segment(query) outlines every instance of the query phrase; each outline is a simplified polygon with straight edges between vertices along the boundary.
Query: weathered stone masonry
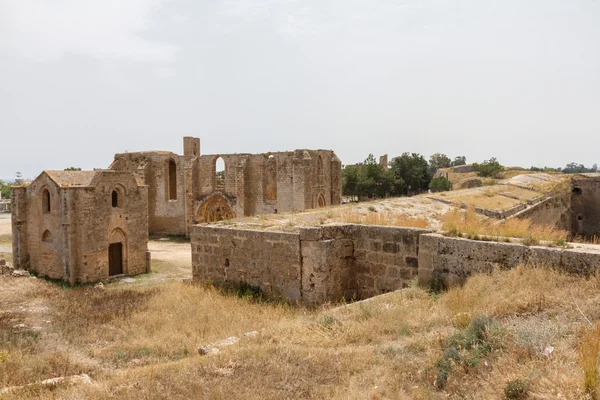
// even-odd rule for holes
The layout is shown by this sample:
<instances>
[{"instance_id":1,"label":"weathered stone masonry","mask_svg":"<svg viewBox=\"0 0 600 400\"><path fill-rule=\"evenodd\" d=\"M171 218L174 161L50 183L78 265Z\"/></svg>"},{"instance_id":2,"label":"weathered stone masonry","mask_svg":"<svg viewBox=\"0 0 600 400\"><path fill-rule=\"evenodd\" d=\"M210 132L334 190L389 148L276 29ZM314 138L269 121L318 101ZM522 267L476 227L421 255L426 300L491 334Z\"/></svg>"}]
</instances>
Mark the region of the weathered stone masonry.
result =
<instances>
[{"instance_id":1,"label":"weathered stone masonry","mask_svg":"<svg viewBox=\"0 0 600 400\"><path fill-rule=\"evenodd\" d=\"M447 237L420 229L345 224L302 229L297 233L270 232L211 226L194 226L191 233L193 276L196 281L210 281L220 284L235 284L242 282L257 286L267 292L282 296L290 300L313 304L352 298L361 299L406 287L416 280L424 286L438 274L450 285L460 283L473 273L490 271L496 268L510 268L526 263L555 267L570 273L588 275L600 268L600 251L527 246L517 243L499 243Z\"/></svg>"},{"instance_id":2,"label":"weathered stone masonry","mask_svg":"<svg viewBox=\"0 0 600 400\"><path fill-rule=\"evenodd\" d=\"M302 229L297 233L271 232L196 225L191 231L193 276L198 281L210 281L220 284L234 284L242 282L257 286L269 293L276 293L289 299L314 304L345 298L366 298L407 286L418 276L418 236L429 231L417 229L353 225L341 225Z\"/></svg>"},{"instance_id":3,"label":"weathered stone masonry","mask_svg":"<svg viewBox=\"0 0 600 400\"><path fill-rule=\"evenodd\" d=\"M341 204L341 162L333 151L304 149L286 152L272 152L260 154L225 154L201 155L199 138L184 137L184 155L163 151L149 151L117 154L109 169L132 172L149 187L149 234L171 234L188 235L190 227L195 224L251 215L296 211ZM224 171L217 175L217 162L220 158L224 164Z\"/></svg>"},{"instance_id":4,"label":"weathered stone masonry","mask_svg":"<svg viewBox=\"0 0 600 400\"><path fill-rule=\"evenodd\" d=\"M112 275L126 274L131 275L149 271L150 259L147 251L148 231L147 204L148 198L147 187L138 183L132 174L107 170L93 171L44 171L28 187L17 187L13 189L12 227L13 233L13 257L15 267L33 271L41 275L70 282L92 282L105 279Z\"/></svg>"}]
</instances>

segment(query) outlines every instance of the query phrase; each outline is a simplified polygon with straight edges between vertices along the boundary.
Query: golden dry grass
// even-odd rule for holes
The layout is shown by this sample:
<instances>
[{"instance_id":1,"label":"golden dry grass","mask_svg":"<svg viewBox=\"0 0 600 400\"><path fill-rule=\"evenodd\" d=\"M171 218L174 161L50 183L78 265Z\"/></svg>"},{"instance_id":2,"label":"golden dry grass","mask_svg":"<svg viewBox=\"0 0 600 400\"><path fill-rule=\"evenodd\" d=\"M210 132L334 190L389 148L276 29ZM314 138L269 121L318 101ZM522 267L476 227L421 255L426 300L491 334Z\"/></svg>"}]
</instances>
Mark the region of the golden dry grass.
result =
<instances>
[{"instance_id":1,"label":"golden dry grass","mask_svg":"<svg viewBox=\"0 0 600 400\"><path fill-rule=\"evenodd\" d=\"M583 333L578 347L581 365L584 372L584 390L594 400L599 397L598 382L598 359L600 351L600 323L596 323L596 325L585 329Z\"/></svg>"},{"instance_id":2,"label":"golden dry grass","mask_svg":"<svg viewBox=\"0 0 600 400\"><path fill-rule=\"evenodd\" d=\"M464 236L470 238L484 238L486 237L494 239L503 238L519 238L526 239L526 244L537 244L541 242L560 243L566 242L569 233L547 225L535 225L528 219L523 219L513 218L500 221L490 219L486 219L478 215L472 207L465 210L455 209L442 217L442 229L452 236Z\"/></svg>"},{"instance_id":3,"label":"golden dry grass","mask_svg":"<svg viewBox=\"0 0 600 400\"><path fill-rule=\"evenodd\" d=\"M404 399L457 398L472 399L501 398L507 381L518 379L529 381L532 399L585 398L584 374L577 348L585 322L582 313L591 321L600 320L600 290L596 282L541 268L522 267L471 277L461 289L455 288L441 295L431 295L419 288L409 288L357 303L311 310L283 305L258 303L226 295L214 289L178 282L133 291L112 283L104 292L90 287L65 290L43 280L0 278L0 352L9 356L0 362L0 387L24 384L56 376L87 372L95 382L89 386L44 388L33 387L4 396L10 399L84 398L89 399L120 398L145 399L232 398L261 399L300 398L323 399ZM438 363L449 340L461 337L468 324L456 324L456 314L468 313L470 321L484 314L496 321L484 338L495 343L486 353L474 348L457 352L462 358L450 370L444 390L434 388ZM196 346L234 335L242 338L238 344L225 349L217 356L198 356ZM258 338L244 338L243 332L260 330ZM542 354L549 344L556 349L549 357ZM13 328L23 322L25 329Z\"/></svg>"},{"instance_id":4,"label":"golden dry grass","mask_svg":"<svg viewBox=\"0 0 600 400\"><path fill-rule=\"evenodd\" d=\"M341 211L335 216L331 218L332 222L352 223L357 224L376 225L397 226L423 228L428 228L428 221L424 218L414 217L409 215L394 213L387 211L383 211L379 212L375 210L371 211L362 212L358 210L351 209Z\"/></svg>"},{"instance_id":5,"label":"golden dry grass","mask_svg":"<svg viewBox=\"0 0 600 400\"><path fill-rule=\"evenodd\" d=\"M456 204L463 204L467 206L481 208L494 211L501 211L513 208L521 204L520 200L515 199L499 195L497 192L499 188L497 187L493 187L487 189L482 192L478 193L463 194L451 197L450 200Z\"/></svg>"}]
</instances>

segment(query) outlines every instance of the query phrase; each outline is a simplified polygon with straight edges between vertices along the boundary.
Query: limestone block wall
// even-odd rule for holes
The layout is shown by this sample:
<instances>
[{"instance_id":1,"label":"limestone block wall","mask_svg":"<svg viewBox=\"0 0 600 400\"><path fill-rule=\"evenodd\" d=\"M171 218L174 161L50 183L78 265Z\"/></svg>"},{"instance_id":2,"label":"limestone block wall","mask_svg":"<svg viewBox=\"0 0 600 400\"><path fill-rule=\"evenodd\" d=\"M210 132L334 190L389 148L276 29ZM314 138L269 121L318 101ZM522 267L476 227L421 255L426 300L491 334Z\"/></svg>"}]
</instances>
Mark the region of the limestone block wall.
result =
<instances>
[{"instance_id":1,"label":"limestone block wall","mask_svg":"<svg viewBox=\"0 0 600 400\"><path fill-rule=\"evenodd\" d=\"M192 229L192 262L194 279L222 284L235 284L243 282L260 287L268 293L275 293L291 300L314 304L343 299L360 299L407 287L416 277L423 287L436 275L440 275L448 285L459 284L474 273L489 272L496 268L511 268L524 263L558 268L570 273L589 275L600 269L600 250L568 249L524 245L517 243L489 242L447 237L424 230L410 228L342 224L311 228L303 228L297 233L270 232L195 225Z\"/></svg>"},{"instance_id":2,"label":"limestone block wall","mask_svg":"<svg viewBox=\"0 0 600 400\"><path fill-rule=\"evenodd\" d=\"M399 227L352 225L350 235L354 243L354 251L357 287L358 288L357 297L365 298L406 287L410 285L412 280L418 276L419 238L423 234L431 232L427 230Z\"/></svg>"},{"instance_id":3,"label":"limestone block wall","mask_svg":"<svg viewBox=\"0 0 600 400\"><path fill-rule=\"evenodd\" d=\"M358 294L354 254L354 241L347 237L350 232L351 226L341 226L336 229L310 228L301 229L300 233L302 269L302 300L309 304L317 304L332 300L336 300L356 298Z\"/></svg>"},{"instance_id":4,"label":"limestone block wall","mask_svg":"<svg viewBox=\"0 0 600 400\"><path fill-rule=\"evenodd\" d=\"M155 235L167 234L176 235L183 235L187 234L186 213L186 205L192 195L188 186L190 182L189 161L189 157L181 156L171 152L161 151L150 151L148 152L140 152L116 154L113 162L109 168L113 170L132 172L148 186L148 205L149 233ZM176 167L176 199L170 199L170 186L169 161L174 162Z\"/></svg>"},{"instance_id":5,"label":"limestone block wall","mask_svg":"<svg viewBox=\"0 0 600 400\"><path fill-rule=\"evenodd\" d=\"M138 186L128 173L108 171L101 173L94 187L83 190L79 190L78 201L74 204L76 217L71 240L73 251L73 263L76 268L73 274L73 280L79 282L93 282L109 278L108 254L107 250L111 242L123 242L123 275L133 275L148 272L150 267L147 262L148 224L148 186ZM111 194L114 189L119 190L119 207L113 207Z\"/></svg>"},{"instance_id":6,"label":"limestone block wall","mask_svg":"<svg viewBox=\"0 0 600 400\"><path fill-rule=\"evenodd\" d=\"M299 235L291 233L280 233L246 230L238 230L227 228L195 225L191 230L191 236L193 279L200 281L210 281L220 285L229 285L243 282L259 287L265 292L272 295L280 295L291 300L301 300L301 264Z\"/></svg>"},{"instance_id":7,"label":"limestone block wall","mask_svg":"<svg viewBox=\"0 0 600 400\"><path fill-rule=\"evenodd\" d=\"M524 219L530 219L534 225L549 225L564 230L571 231L571 197L570 193L567 193L547 198L532 206L514 215L514 217Z\"/></svg>"},{"instance_id":8,"label":"limestone block wall","mask_svg":"<svg viewBox=\"0 0 600 400\"><path fill-rule=\"evenodd\" d=\"M554 267L567 272L582 275L593 274L600 266L600 251L594 250L553 248L538 246L527 246L517 243L507 243L480 241L458 238L447 237L437 234L427 234L419 236L420 246L418 261L418 275L420 284L425 285L436 275L440 275L448 285L460 284L474 273L489 272L496 268L513 268L520 264L529 264Z\"/></svg>"},{"instance_id":9,"label":"limestone block wall","mask_svg":"<svg viewBox=\"0 0 600 400\"><path fill-rule=\"evenodd\" d=\"M13 250L15 267L19 268L30 269L40 274L56 279L62 279L66 273L65 269L70 257L67 244L70 214L64 215L65 208L68 207L68 201L65 197L65 193L53 183L47 175L43 174L27 187L13 189L13 208L12 212L13 222ZM43 205L43 193L46 189L49 195L50 212L45 212Z\"/></svg>"},{"instance_id":10,"label":"limestone block wall","mask_svg":"<svg viewBox=\"0 0 600 400\"><path fill-rule=\"evenodd\" d=\"M572 219L572 226L573 234L585 236L600 236L600 174L582 174L574 177L572 181L572 195L571 199Z\"/></svg>"},{"instance_id":11,"label":"limestone block wall","mask_svg":"<svg viewBox=\"0 0 600 400\"><path fill-rule=\"evenodd\" d=\"M248 283L260 287L267 292L279 293L289 299L315 304L331 300L365 298L406 287L418 276L419 235L430 232L419 229L345 224L313 228L302 228L299 233L278 233L195 225L192 229L192 260L194 279L224 284Z\"/></svg>"}]
</instances>

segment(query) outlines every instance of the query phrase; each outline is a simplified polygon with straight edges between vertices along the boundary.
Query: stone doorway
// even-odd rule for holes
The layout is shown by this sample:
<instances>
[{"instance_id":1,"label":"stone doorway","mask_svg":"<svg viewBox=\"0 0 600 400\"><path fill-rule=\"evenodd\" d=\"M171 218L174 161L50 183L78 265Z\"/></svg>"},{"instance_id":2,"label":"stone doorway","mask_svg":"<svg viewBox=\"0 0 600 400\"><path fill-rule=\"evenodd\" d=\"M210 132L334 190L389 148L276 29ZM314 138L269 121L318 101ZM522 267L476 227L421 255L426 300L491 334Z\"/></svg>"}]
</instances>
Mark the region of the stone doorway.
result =
<instances>
[{"instance_id":1,"label":"stone doorway","mask_svg":"<svg viewBox=\"0 0 600 400\"><path fill-rule=\"evenodd\" d=\"M111 243L108 250L109 262L109 276L111 276L123 274L123 243Z\"/></svg>"}]
</instances>

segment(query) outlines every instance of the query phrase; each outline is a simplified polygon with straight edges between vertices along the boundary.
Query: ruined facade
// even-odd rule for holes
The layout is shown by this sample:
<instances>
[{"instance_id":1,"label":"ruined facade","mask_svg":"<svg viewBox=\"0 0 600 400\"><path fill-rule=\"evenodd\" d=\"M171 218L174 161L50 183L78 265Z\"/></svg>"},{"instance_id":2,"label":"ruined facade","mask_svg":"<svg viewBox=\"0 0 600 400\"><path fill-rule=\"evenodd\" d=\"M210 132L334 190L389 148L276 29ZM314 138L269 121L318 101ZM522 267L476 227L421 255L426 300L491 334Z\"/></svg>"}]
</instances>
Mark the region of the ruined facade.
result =
<instances>
[{"instance_id":1,"label":"ruined facade","mask_svg":"<svg viewBox=\"0 0 600 400\"><path fill-rule=\"evenodd\" d=\"M295 211L341 204L341 162L332 150L301 150L256 154L231 154L201 155L199 138L184 137L184 155L161 151L153 151L116 154L110 169L131 172L149 187L149 230L151 234L189 235L189 230L192 225L205 222L214 222L223 219L261 214ZM225 168L219 172L217 166L220 158Z\"/></svg>"},{"instance_id":2,"label":"ruined facade","mask_svg":"<svg viewBox=\"0 0 600 400\"><path fill-rule=\"evenodd\" d=\"M12 227L13 231L13 255L15 267L29 270L50 278L66 280L71 283L99 281L120 274L132 275L149 271L150 259L147 251L148 231L148 190L131 173L108 170L92 171L43 171L28 187L13 187Z\"/></svg>"}]
</instances>

